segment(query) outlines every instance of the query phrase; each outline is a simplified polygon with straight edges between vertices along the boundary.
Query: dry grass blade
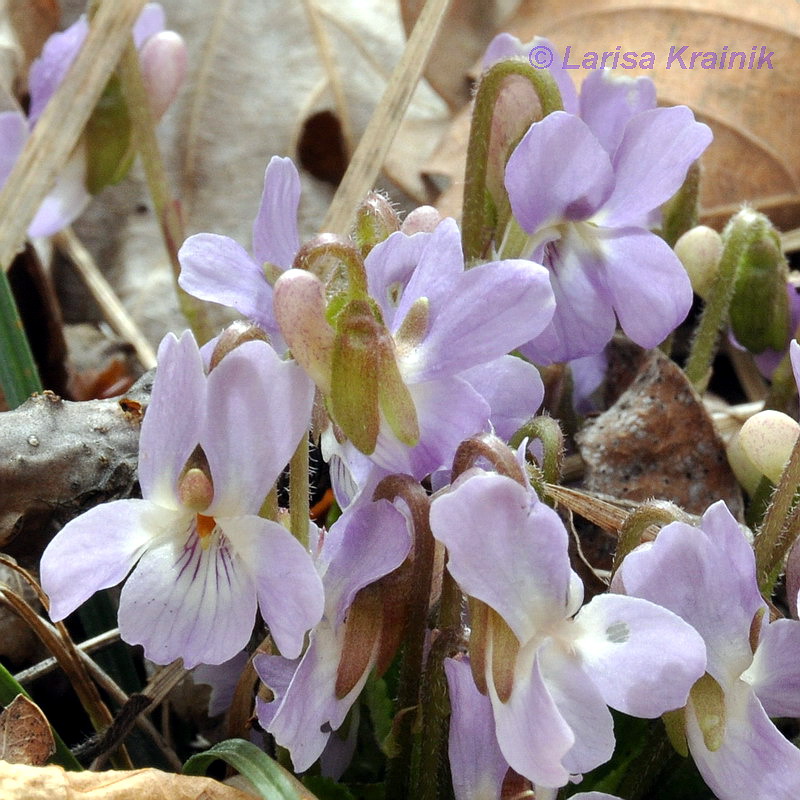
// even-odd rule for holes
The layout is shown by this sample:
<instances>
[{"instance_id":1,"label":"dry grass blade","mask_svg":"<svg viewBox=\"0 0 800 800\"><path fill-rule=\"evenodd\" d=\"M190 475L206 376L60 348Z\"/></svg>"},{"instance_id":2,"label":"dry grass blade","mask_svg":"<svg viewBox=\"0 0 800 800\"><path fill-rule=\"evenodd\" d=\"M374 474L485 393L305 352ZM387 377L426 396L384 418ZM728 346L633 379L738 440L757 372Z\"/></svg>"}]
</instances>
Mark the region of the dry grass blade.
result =
<instances>
[{"instance_id":1,"label":"dry grass blade","mask_svg":"<svg viewBox=\"0 0 800 800\"><path fill-rule=\"evenodd\" d=\"M351 154L354 146L353 127L348 108L340 70L337 65L330 40L320 18L320 12L315 0L304 0L304 7L311 31L317 44L327 80L334 97L335 106L342 129L342 135L347 153Z\"/></svg>"},{"instance_id":2,"label":"dry grass blade","mask_svg":"<svg viewBox=\"0 0 800 800\"><path fill-rule=\"evenodd\" d=\"M139 328L124 307L111 286L102 273L90 253L69 226L53 237L56 247L69 259L103 312L112 329L133 347L143 367L147 370L156 366L156 353Z\"/></svg>"},{"instance_id":3,"label":"dry grass blade","mask_svg":"<svg viewBox=\"0 0 800 800\"><path fill-rule=\"evenodd\" d=\"M108 0L101 4L91 23L89 32L84 44L63 81L44 110L0 194L0 263L4 270L8 269L15 255L23 245L28 227L41 203L76 145L87 121L129 39L132 26L145 4L145 0Z\"/></svg>"},{"instance_id":4,"label":"dry grass blade","mask_svg":"<svg viewBox=\"0 0 800 800\"><path fill-rule=\"evenodd\" d=\"M571 511L596 525L606 531L618 536L631 514L640 505L635 503L627 503L629 510L588 493L553 484L546 484L548 494L558 503L562 504ZM650 525L644 531L641 537L642 541L650 541L654 539L660 526Z\"/></svg>"},{"instance_id":5,"label":"dry grass blade","mask_svg":"<svg viewBox=\"0 0 800 800\"><path fill-rule=\"evenodd\" d=\"M32 666L13 675L14 680L23 685L30 683L50 673L57 667L58 663L55 658L47 658ZM76 644L79 653L88 654L112 644L120 639L118 627Z\"/></svg>"},{"instance_id":6,"label":"dry grass blade","mask_svg":"<svg viewBox=\"0 0 800 800\"><path fill-rule=\"evenodd\" d=\"M394 73L363 135L330 207L321 230L345 234L351 222L354 210L365 194L372 188L425 66L428 54L438 33L448 7L450 0L427 0Z\"/></svg>"}]
</instances>

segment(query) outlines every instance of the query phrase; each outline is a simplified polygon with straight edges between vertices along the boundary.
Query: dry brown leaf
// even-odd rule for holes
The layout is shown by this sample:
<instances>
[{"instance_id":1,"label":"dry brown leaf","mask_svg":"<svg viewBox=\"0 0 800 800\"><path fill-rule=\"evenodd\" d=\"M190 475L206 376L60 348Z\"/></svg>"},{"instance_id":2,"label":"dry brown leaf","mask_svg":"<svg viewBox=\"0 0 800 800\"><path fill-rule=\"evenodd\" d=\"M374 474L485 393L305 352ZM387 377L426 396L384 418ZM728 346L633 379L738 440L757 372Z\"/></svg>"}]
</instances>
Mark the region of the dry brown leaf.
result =
<instances>
[{"instance_id":1,"label":"dry brown leaf","mask_svg":"<svg viewBox=\"0 0 800 800\"><path fill-rule=\"evenodd\" d=\"M153 769L144 769L129 771L81 772L68 772L57 766L37 767L0 763L0 797L6 800L251 800L253 795L209 778L170 774Z\"/></svg>"},{"instance_id":2,"label":"dry brown leaf","mask_svg":"<svg viewBox=\"0 0 800 800\"><path fill-rule=\"evenodd\" d=\"M723 499L735 516L741 516L743 505L741 490L728 464L724 447L700 398L677 365L659 351L654 351L644 363L637 377L615 404L575 436L586 465L586 489L629 500L644 501L654 497L675 502L690 513L702 514L714 500Z\"/></svg>"},{"instance_id":3,"label":"dry brown leaf","mask_svg":"<svg viewBox=\"0 0 800 800\"><path fill-rule=\"evenodd\" d=\"M714 130L715 140L703 156L704 174L701 201L707 220L719 225L744 200L763 208L782 230L800 225L800 128L796 111L800 103L800 3L790 0L755 3L750 0L663 0L656 5L642 0L580 0L567 4L554 0L524 0L507 28L525 42L537 35L549 37L562 55L568 45L573 49L570 63L578 63L583 52L616 51L652 52L655 56L654 70L617 70L620 75L648 74L655 80L660 104L687 104ZM772 68L755 69L731 70L682 69L676 61L667 69L670 46L695 51L743 51L749 56L753 47L773 52ZM588 72L577 68L572 74L579 83Z\"/></svg>"},{"instance_id":4,"label":"dry brown leaf","mask_svg":"<svg viewBox=\"0 0 800 800\"><path fill-rule=\"evenodd\" d=\"M55 751L55 742L49 723L40 708L28 698L20 694L16 696L0 715L0 760L15 764L25 764L33 766L42 766Z\"/></svg>"}]
</instances>

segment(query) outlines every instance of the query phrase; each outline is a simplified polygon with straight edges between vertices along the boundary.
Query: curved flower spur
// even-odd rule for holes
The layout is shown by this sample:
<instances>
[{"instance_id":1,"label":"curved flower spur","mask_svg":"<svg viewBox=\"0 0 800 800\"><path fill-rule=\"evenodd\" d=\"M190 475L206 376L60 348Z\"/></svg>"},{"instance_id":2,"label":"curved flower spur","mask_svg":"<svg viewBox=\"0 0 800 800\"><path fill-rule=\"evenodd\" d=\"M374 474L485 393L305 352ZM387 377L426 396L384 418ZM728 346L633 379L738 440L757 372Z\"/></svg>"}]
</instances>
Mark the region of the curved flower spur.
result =
<instances>
[{"instance_id":1,"label":"curved flower spur","mask_svg":"<svg viewBox=\"0 0 800 800\"><path fill-rule=\"evenodd\" d=\"M188 331L179 339L169 333L161 343L151 402L142 426L139 456L139 475L143 499L118 500L92 509L68 523L47 547L41 562L41 584L51 600L50 618L62 620L96 591L116 585L131 572L121 592L119 613L120 636L129 643L143 645L146 657L159 664L181 657L188 669L200 663L219 664L231 658L246 646L259 608L281 653L293 659L301 653L305 632L320 620L323 610L323 588L309 553L282 525L257 516L263 500L308 427L313 399L313 385L295 363L283 362L265 341L248 341L228 353L207 374L194 337Z\"/></svg>"}]
</instances>

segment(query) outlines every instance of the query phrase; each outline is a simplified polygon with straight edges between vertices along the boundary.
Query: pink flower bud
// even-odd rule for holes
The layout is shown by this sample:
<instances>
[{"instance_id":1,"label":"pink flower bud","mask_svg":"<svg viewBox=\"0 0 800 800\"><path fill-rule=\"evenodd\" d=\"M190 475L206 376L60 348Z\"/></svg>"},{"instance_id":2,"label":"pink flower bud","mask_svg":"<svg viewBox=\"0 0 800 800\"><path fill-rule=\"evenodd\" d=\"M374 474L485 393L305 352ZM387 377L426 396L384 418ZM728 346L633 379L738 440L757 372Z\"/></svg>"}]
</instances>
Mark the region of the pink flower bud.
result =
<instances>
[{"instance_id":1,"label":"pink flower bud","mask_svg":"<svg viewBox=\"0 0 800 800\"><path fill-rule=\"evenodd\" d=\"M163 31L152 36L145 42L140 51L140 60L142 75L151 103L155 119L160 119L174 100L185 78L187 69L187 51L183 39L173 31Z\"/></svg>"}]
</instances>

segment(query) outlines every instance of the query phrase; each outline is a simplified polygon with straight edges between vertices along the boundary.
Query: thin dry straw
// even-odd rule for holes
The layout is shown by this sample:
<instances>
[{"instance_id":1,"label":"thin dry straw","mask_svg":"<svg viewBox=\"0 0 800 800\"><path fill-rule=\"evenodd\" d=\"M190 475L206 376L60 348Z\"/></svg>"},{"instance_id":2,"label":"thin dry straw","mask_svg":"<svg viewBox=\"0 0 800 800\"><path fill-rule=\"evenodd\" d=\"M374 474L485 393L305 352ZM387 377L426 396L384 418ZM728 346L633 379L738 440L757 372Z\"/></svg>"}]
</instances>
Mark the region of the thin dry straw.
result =
<instances>
[{"instance_id":1,"label":"thin dry straw","mask_svg":"<svg viewBox=\"0 0 800 800\"><path fill-rule=\"evenodd\" d=\"M345 234L351 222L357 206L374 184L424 68L426 61L446 13L450 0L427 0L410 36L403 54L394 71L379 104L369 122L334 198L322 226L323 231Z\"/></svg>"}]
</instances>

